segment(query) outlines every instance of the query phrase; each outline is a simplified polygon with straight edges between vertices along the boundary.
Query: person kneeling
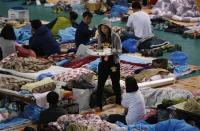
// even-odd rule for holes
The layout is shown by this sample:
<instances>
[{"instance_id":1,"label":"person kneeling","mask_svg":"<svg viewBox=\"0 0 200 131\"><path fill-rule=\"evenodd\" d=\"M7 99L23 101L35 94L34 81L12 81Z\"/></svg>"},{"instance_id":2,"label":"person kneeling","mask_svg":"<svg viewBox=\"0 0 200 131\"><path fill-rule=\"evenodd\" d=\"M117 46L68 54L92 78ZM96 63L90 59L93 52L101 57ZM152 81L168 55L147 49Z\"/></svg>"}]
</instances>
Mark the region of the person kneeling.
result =
<instances>
[{"instance_id":1,"label":"person kneeling","mask_svg":"<svg viewBox=\"0 0 200 131\"><path fill-rule=\"evenodd\" d=\"M110 115L108 119L109 122L114 123L118 121L122 122L122 123L130 125L131 124L133 124L139 121L144 117L145 113L145 103L144 98L139 88L135 79L134 77L128 76L125 80L126 89L126 93L124 93L122 97L122 101L121 103L124 108L126 108L126 116L118 115L119 114Z\"/></svg>"}]
</instances>

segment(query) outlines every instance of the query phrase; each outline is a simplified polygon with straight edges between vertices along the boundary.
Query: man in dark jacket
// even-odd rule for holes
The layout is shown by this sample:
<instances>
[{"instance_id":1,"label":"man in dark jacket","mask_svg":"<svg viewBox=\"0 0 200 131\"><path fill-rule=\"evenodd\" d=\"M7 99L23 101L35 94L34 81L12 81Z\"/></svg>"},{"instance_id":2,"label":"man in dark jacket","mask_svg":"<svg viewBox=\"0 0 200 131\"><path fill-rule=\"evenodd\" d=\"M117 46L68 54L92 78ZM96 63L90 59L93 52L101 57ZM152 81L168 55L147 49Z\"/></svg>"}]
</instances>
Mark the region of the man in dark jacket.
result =
<instances>
[{"instance_id":1,"label":"man in dark jacket","mask_svg":"<svg viewBox=\"0 0 200 131\"><path fill-rule=\"evenodd\" d=\"M53 92L49 92L47 95L47 101L49 104L49 108L45 110L42 112L41 112L39 120L38 129L39 131L43 131L42 128L46 128L48 124L48 123L53 122L54 122L61 116L67 114L67 113L64 108L58 106L59 99L59 95L55 92L51 91Z\"/></svg>"},{"instance_id":2,"label":"man in dark jacket","mask_svg":"<svg viewBox=\"0 0 200 131\"><path fill-rule=\"evenodd\" d=\"M31 21L31 23L33 35L30 39L29 41L29 45L30 49L34 50L37 56L48 56L53 54L60 53L60 47L59 45L53 37L50 31L46 26L42 25L41 21L39 20L35 20Z\"/></svg>"},{"instance_id":3,"label":"man in dark jacket","mask_svg":"<svg viewBox=\"0 0 200 131\"><path fill-rule=\"evenodd\" d=\"M93 16L91 12L87 11L83 13L83 18L82 22L78 25L78 27L76 31L75 38L76 48L78 48L80 44L88 44L90 42L90 38L94 36L95 34L96 29L91 30L89 29L89 25L91 22Z\"/></svg>"}]
</instances>

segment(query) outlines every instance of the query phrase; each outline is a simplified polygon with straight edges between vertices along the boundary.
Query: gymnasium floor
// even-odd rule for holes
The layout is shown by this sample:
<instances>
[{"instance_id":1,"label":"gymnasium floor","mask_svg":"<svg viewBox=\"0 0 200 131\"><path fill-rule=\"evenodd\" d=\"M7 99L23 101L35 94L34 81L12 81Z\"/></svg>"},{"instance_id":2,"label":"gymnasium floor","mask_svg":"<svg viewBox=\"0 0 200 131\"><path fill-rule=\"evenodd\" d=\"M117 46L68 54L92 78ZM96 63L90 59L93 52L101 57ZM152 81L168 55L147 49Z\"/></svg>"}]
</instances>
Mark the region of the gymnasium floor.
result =
<instances>
[{"instance_id":1,"label":"gymnasium floor","mask_svg":"<svg viewBox=\"0 0 200 131\"><path fill-rule=\"evenodd\" d=\"M200 38L199 40L193 39L186 39L179 35L178 34L168 33L160 31L154 31L155 35L167 40L171 42L172 43L181 45L184 52L186 52L189 56L189 64L197 65L200 66ZM36 6L24 6L24 7L29 9L31 19L40 19L49 21L54 19L56 16L63 15L67 15L65 14L59 14L59 15L52 13L52 9L50 7ZM11 7L17 6L21 6L22 0L18 0L10 2L3 2L3 0L1 0L0 3L0 16L6 16L7 14L8 9ZM97 25L99 21L104 17L96 15L95 15L92 22L91 26ZM119 22L117 23L113 24L115 25L125 25ZM168 54L167 54L163 57L167 57L170 55ZM81 17L77 20L80 21Z\"/></svg>"}]
</instances>

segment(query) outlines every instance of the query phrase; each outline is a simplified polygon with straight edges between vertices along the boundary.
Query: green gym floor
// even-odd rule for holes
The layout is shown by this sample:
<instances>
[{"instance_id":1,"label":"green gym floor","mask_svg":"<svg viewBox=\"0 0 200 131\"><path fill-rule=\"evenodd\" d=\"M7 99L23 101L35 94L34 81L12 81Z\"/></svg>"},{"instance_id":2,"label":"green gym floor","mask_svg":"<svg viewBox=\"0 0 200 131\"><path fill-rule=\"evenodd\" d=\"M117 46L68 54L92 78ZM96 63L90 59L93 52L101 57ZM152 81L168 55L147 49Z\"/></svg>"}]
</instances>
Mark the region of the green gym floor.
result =
<instances>
[{"instance_id":1,"label":"green gym floor","mask_svg":"<svg viewBox=\"0 0 200 131\"><path fill-rule=\"evenodd\" d=\"M200 66L200 39L196 40L197 39L186 39L181 36L181 35L159 31L154 31L155 35L159 37L167 40L171 42L171 43L178 44L182 46L182 50L188 54L189 58L189 64L197 65ZM50 21L54 19L56 16L63 15L68 15L64 13L58 15L58 14L53 13L51 8L50 7L38 6L30 5L32 6L23 6L28 9L29 9L30 13L30 18L33 19L38 19ZM22 0L17 0L10 2L3 2L3 0L0 0L0 16L7 16L7 12L9 8L17 6L21 6ZM104 17L102 16L95 15L93 19L92 26L97 25L98 25L98 22ZM125 25L120 22L116 23L113 25ZM169 55L170 54L167 54L163 57L168 57ZM77 20L80 21L81 17Z\"/></svg>"}]
</instances>

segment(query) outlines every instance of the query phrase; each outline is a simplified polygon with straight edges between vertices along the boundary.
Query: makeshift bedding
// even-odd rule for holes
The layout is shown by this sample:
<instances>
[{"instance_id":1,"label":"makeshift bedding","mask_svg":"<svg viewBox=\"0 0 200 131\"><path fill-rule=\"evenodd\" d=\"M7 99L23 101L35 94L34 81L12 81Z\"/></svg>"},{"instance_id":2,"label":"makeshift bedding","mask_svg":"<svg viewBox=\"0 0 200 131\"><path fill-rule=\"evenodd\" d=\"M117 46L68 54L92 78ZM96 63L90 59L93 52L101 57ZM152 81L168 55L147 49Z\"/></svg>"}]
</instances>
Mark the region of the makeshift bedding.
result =
<instances>
[{"instance_id":1,"label":"makeshift bedding","mask_svg":"<svg viewBox=\"0 0 200 131\"><path fill-rule=\"evenodd\" d=\"M7 89L15 91L20 91L22 86L28 83L30 83L30 81L17 79L16 78L8 77L1 77L0 75L0 88Z\"/></svg>"},{"instance_id":2,"label":"makeshift bedding","mask_svg":"<svg viewBox=\"0 0 200 131\"><path fill-rule=\"evenodd\" d=\"M0 130L1 130L15 126L24 124L30 122L30 120L22 118L15 118L4 122L0 124Z\"/></svg>"},{"instance_id":3,"label":"makeshift bedding","mask_svg":"<svg viewBox=\"0 0 200 131\"><path fill-rule=\"evenodd\" d=\"M64 67L71 68L79 68L86 64L91 62L92 61L96 60L98 58L94 56L86 56L88 57L84 57L79 59L75 59L75 60L70 62L70 63L64 65Z\"/></svg>"},{"instance_id":4,"label":"makeshift bedding","mask_svg":"<svg viewBox=\"0 0 200 131\"><path fill-rule=\"evenodd\" d=\"M67 122L73 122L77 124L79 124L83 126L91 126L95 128L95 131L127 131L125 130L121 130L124 128L121 128L114 124L112 124L106 121L102 121L100 117L94 114L81 115L79 114L74 114L72 115L66 115L62 116L59 118L58 118L57 122L51 123L48 125L53 125L57 127L60 131L63 130Z\"/></svg>"},{"instance_id":5,"label":"makeshift bedding","mask_svg":"<svg viewBox=\"0 0 200 131\"><path fill-rule=\"evenodd\" d=\"M52 55L47 58L49 61L53 62L57 62L68 59L74 59L75 57L75 55L73 54L54 54L56 55Z\"/></svg>"},{"instance_id":6,"label":"makeshift bedding","mask_svg":"<svg viewBox=\"0 0 200 131\"><path fill-rule=\"evenodd\" d=\"M164 99L172 100L173 99L184 98L189 99L187 98L192 98L193 96L191 92L181 89L174 89L169 87L165 88L161 88L155 89L151 88L147 88L143 87L145 88L141 88L142 94L144 95L146 106L154 107L160 104L161 104Z\"/></svg>"},{"instance_id":7,"label":"makeshift bedding","mask_svg":"<svg viewBox=\"0 0 200 131\"><path fill-rule=\"evenodd\" d=\"M24 73L32 73L37 72L41 70L48 69L51 65L51 63L49 61L45 60L41 60L31 57L27 58L19 57L15 54L11 54L11 55L5 58L1 61L1 67L7 69L9 69Z\"/></svg>"},{"instance_id":8,"label":"makeshift bedding","mask_svg":"<svg viewBox=\"0 0 200 131\"><path fill-rule=\"evenodd\" d=\"M192 98L187 101L184 106L184 109L191 112L195 113L200 114L200 97L194 97L196 98Z\"/></svg>"},{"instance_id":9,"label":"makeshift bedding","mask_svg":"<svg viewBox=\"0 0 200 131\"><path fill-rule=\"evenodd\" d=\"M56 83L50 78L47 78L43 79L43 80L32 83L26 84L21 87L22 90L26 90L33 93L43 93L49 91L53 91L56 87Z\"/></svg>"},{"instance_id":10,"label":"makeshift bedding","mask_svg":"<svg viewBox=\"0 0 200 131\"><path fill-rule=\"evenodd\" d=\"M46 74L51 74L53 76L59 74L63 72L67 72L71 69L67 68L65 68L57 66L51 66L51 67L45 70L39 71L40 72L30 73L22 73L17 71L1 68L0 69L2 71L3 71L11 73L12 75L19 76L25 78L36 80L40 75ZM48 76L50 75L46 75Z\"/></svg>"},{"instance_id":11,"label":"makeshift bedding","mask_svg":"<svg viewBox=\"0 0 200 131\"><path fill-rule=\"evenodd\" d=\"M170 119L170 120L163 121L155 124L149 124L143 121L137 123L133 125L129 125L127 126L121 123L119 123L117 124L121 127L127 127L128 129L128 131L133 131L137 130L144 131L198 131L200 130L196 128L191 125L190 125L183 120Z\"/></svg>"},{"instance_id":12,"label":"makeshift bedding","mask_svg":"<svg viewBox=\"0 0 200 131\"><path fill-rule=\"evenodd\" d=\"M54 76L53 79L53 80L58 81L65 82L69 84L75 80L81 79L89 81L91 81L93 77L94 74L95 73L87 69L83 68L77 68L75 69L69 69L69 71L65 72L63 72Z\"/></svg>"},{"instance_id":13,"label":"makeshift bedding","mask_svg":"<svg viewBox=\"0 0 200 131\"><path fill-rule=\"evenodd\" d=\"M66 128L67 131L95 131L95 129L93 127L89 126L83 126L79 124L74 123L70 123Z\"/></svg>"},{"instance_id":14,"label":"makeshift bedding","mask_svg":"<svg viewBox=\"0 0 200 131\"><path fill-rule=\"evenodd\" d=\"M121 54L123 55L120 55L120 60L127 62L132 63L138 64L145 65L152 63L152 61L153 59L142 57L133 56L125 54Z\"/></svg>"},{"instance_id":15,"label":"makeshift bedding","mask_svg":"<svg viewBox=\"0 0 200 131\"><path fill-rule=\"evenodd\" d=\"M164 69L156 68L158 69L150 69L144 70L141 72L137 74L134 74L134 78L138 81L136 82L144 82L150 80L150 78L156 75L157 75L163 74L163 77L165 75L166 77L169 73L169 71Z\"/></svg>"},{"instance_id":16,"label":"makeshift bedding","mask_svg":"<svg viewBox=\"0 0 200 131\"><path fill-rule=\"evenodd\" d=\"M200 21L200 13L198 10L197 12L197 7L195 1L197 0L158 0L158 1L155 6L154 6L152 11L153 15L164 17L166 17L174 20L188 22L196 22Z\"/></svg>"},{"instance_id":17,"label":"makeshift bedding","mask_svg":"<svg viewBox=\"0 0 200 131\"><path fill-rule=\"evenodd\" d=\"M200 83L200 76L194 76L196 77L192 77L185 79L178 80L176 83L171 86L172 88L181 89L187 90L193 93L194 96L200 96L200 85L199 87Z\"/></svg>"},{"instance_id":18,"label":"makeshift bedding","mask_svg":"<svg viewBox=\"0 0 200 131\"><path fill-rule=\"evenodd\" d=\"M120 69L121 77L124 78L129 75L131 75L135 74L135 71L145 68L146 67L142 66L132 63L132 64L121 61L120 64ZM93 71L97 73L98 73L98 67L100 60L101 59L97 59L94 61L90 62L90 63L83 66L84 67Z\"/></svg>"},{"instance_id":19,"label":"makeshift bedding","mask_svg":"<svg viewBox=\"0 0 200 131\"><path fill-rule=\"evenodd\" d=\"M61 42L65 42L75 40L75 38L76 28L70 27L68 28L67 28L63 30L59 30L58 34L61 38Z\"/></svg>"}]
</instances>

